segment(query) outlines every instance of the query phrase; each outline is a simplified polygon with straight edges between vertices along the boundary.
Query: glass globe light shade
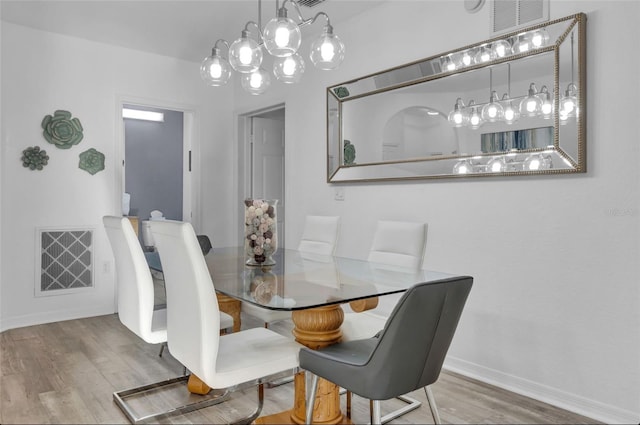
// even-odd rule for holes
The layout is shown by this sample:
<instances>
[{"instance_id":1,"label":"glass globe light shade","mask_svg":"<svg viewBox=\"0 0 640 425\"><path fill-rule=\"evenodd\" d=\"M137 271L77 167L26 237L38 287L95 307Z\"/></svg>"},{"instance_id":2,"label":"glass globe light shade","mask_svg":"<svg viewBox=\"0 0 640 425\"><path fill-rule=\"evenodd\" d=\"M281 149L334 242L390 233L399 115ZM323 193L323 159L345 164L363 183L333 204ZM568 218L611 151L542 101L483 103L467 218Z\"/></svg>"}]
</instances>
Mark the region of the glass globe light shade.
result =
<instances>
[{"instance_id":1,"label":"glass globe light shade","mask_svg":"<svg viewBox=\"0 0 640 425\"><path fill-rule=\"evenodd\" d=\"M475 63L479 64L491 61L491 60L495 59L494 54L492 50L489 46L485 45L484 47L483 45L475 56Z\"/></svg>"},{"instance_id":2,"label":"glass globe light shade","mask_svg":"<svg viewBox=\"0 0 640 425\"><path fill-rule=\"evenodd\" d=\"M524 164L524 171L532 171L548 169L552 168L552 162L549 156L546 156L542 154L532 154L525 159Z\"/></svg>"},{"instance_id":3,"label":"glass globe light shade","mask_svg":"<svg viewBox=\"0 0 640 425\"><path fill-rule=\"evenodd\" d=\"M287 17L287 9L283 7L278 10L278 16L269 21L264 28L263 35L264 46L271 55L278 57L285 57L295 54L299 49L301 42L301 32L297 24L292 19Z\"/></svg>"},{"instance_id":4,"label":"glass globe light shade","mask_svg":"<svg viewBox=\"0 0 640 425\"><path fill-rule=\"evenodd\" d=\"M471 50L467 50L462 53L460 58L460 62L462 66L469 66L474 64L475 62L475 55L474 51L470 49Z\"/></svg>"},{"instance_id":5,"label":"glass globe light shade","mask_svg":"<svg viewBox=\"0 0 640 425\"><path fill-rule=\"evenodd\" d=\"M504 172L508 170L508 166L506 161L504 157L494 157L487 163L486 167L486 171L496 173L500 172Z\"/></svg>"},{"instance_id":6,"label":"glass globe light shade","mask_svg":"<svg viewBox=\"0 0 640 425\"><path fill-rule=\"evenodd\" d=\"M468 120L468 116L467 116L465 108L461 98L457 98L454 108L448 115L448 122L455 127L462 127L467 124Z\"/></svg>"},{"instance_id":7,"label":"glass globe light shade","mask_svg":"<svg viewBox=\"0 0 640 425\"><path fill-rule=\"evenodd\" d=\"M560 110L559 115L561 122L566 122L567 119L578 115L577 88L574 83L570 83L567 87L565 94L561 99L559 108Z\"/></svg>"},{"instance_id":8,"label":"glass globe light shade","mask_svg":"<svg viewBox=\"0 0 640 425\"><path fill-rule=\"evenodd\" d=\"M468 122L471 129L477 129L481 127L483 123L481 116L480 112L479 114L477 108L473 107L472 109L471 107L471 112L469 115Z\"/></svg>"},{"instance_id":9,"label":"glass globe light shade","mask_svg":"<svg viewBox=\"0 0 640 425\"><path fill-rule=\"evenodd\" d=\"M549 36L545 29L542 28L534 31L530 36L529 40L532 48L540 48L546 46L549 40Z\"/></svg>"},{"instance_id":10,"label":"glass globe light shade","mask_svg":"<svg viewBox=\"0 0 640 425\"><path fill-rule=\"evenodd\" d=\"M231 67L228 61L219 55L219 49L214 48L211 56L206 57L201 64L200 71L201 78L210 86L221 86L226 84L229 80L231 76Z\"/></svg>"},{"instance_id":11,"label":"glass globe light shade","mask_svg":"<svg viewBox=\"0 0 640 425\"><path fill-rule=\"evenodd\" d=\"M540 93L542 98L541 109L541 113L544 119L551 119L553 112L553 100L551 99L551 95L548 90L546 86L542 86Z\"/></svg>"},{"instance_id":12,"label":"glass globe light shade","mask_svg":"<svg viewBox=\"0 0 640 425\"><path fill-rule=\"evenodd\" d=\"M258 95L264 93L270 85L271 79L270 75L263 68L259 68L259 69L251 73L246 73L242 75L241 82L242 87L249 93L254 95Z\"/></svg>"},{"instance_id":13,"label":"glass globe light shade","mask_svg":"<svg viewBox=\"0 0 640 425\"><path fill-rule=\"evenodd\" d=\"M279 81L290 84L299 82L305 69L305 64L301 56L297 53L287 57L277 58L274 62L273 70L274 74Z\"/></svg>"},{"instance_id":14,"label":"glass globe light shade","mask_svg":"<svg viewBox=\"0 0 640 425\"><path fill-rule=\"evenodd\" d=\"M248 31L244 30L242 33L242 37L232 43L229 49L229 62L233 69L241 73L250 73L256 71L260 66L262 62L263 56L262 50L256 41L250 38Z\"/></svg>"},{"instance_id":15,"label":"glass globe light shade","mask_svg":"<svg viewBox=\"0 0 640 425\"><path fill-rule=\"evenodd\" d=\"M530 37L526 34L519 34L517 40L514 44L512 48L514 54L524 53L529 51L532 47L532 42L531 44Z\"/></svg>"},{"instance_id":16,"label":"glass globe light shade","mask_svg":"<svg viewBox=\"0 0 640 425\"><path fill-rule=\"evenodd\" d=\"M505 93L502 98L502 102L505 104L503 112L503 118L506 124L512 124L518 120L520 116L518 109L514 108L513 104L509 97L507 93Z\"/></svg>"},{"instance_id":17,"label":"glass globe light shade","mask_svg":"<svg viewBox=\"0 0 640 425\"><path fill-rule=\"evenodd\" d=\"M345 52L345 47L341 40L337 36L333 34L333 29L330 25L326 25L324 29L323 34L314 41L311 46L310 58L313 64L318 68L324 70L331 70L336 68L340 65L344 58Z\"/></svg>"},{"instance_id":18,"label":"glass globe light shade","mask_svg":"<svg viewBox=\"0 0 640 425\"><path fill-rule=\"evenodd\" d=\"M471 164L468 160L464 160L456 163L453 168L453 173L456 174L468 174L473 172L473 169Z\"/></svg>"},{"instance_id":19,"label":"glass globe light shade","mask_svg":"<svg viewBox=\"0 0 640 425\"><path fill-rule=\"evenodd\" d=\"M531 83L528 93L528 96L523 99L520 103L519 108L520 115L523 116L533 117L538 115L540 113L542 105L542 100L537 96L538 92L536 87L534 83Z\"/></svg>"},{"instance_id":20,"label":"glass globe light shade","mask_svg":"<svg viewBox=\"0 0 640 425\"><path fill-rule=\"evenodd\" d=\"M482 107L481 118L486 122L495 122L503 119L504 114L504 110L502 106L499 102L496 91L492 91L490 98L490 102Z\"/></svg>"},{"instance_id":21,"label":"glass globe light shade","mask_svg":"<svg viewBox=\"0 0 640 425\"><path fill-rule=\"evenodd\" d=\"M458 68L458 64L457 61L454 56L450 54L441 59L441 67L443 72L447 72L456 70Z\"/></svg>"},{"instance_id":22,"label":"glass globe light shade","mask_svg":"<svg viewBox=\"0 0 640 425\"><path fill-rule=\"evenodd\" d=\"M491 49L493 53L495 58L502 58L508 56L512 54L512 47L510 43L506 40L499 40L491 44Z\"/></svg>"}]
</instances>

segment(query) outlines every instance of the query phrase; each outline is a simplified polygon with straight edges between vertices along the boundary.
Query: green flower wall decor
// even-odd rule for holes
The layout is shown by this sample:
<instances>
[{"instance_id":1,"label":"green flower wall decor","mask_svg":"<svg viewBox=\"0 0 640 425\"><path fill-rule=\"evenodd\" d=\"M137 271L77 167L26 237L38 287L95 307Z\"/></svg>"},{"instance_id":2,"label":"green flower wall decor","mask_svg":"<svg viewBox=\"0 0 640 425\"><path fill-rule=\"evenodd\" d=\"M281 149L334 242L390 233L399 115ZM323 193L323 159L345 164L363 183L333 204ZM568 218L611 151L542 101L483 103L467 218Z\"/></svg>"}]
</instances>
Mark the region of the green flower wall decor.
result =
<instances>
[{"instance_id":1,"label":"green flower wall decor","mask_svg":"<svg viewBox=\"0 0 640 425\"><path fill-rule=\"evenodd\" d=\"M351 165L355 164L356 151L355 147L350 141L345 139L344 142L344 164L347 165Z\"/></svg>"},{"instance_id":2,"label":"green flower wall decor","mask_svg":"<svg viewBox=\"0 0 640 425\"><path fill-rule=\"evenodd\" d=\"M46 115L41 123L44 138L50 143L61 149L68 149L77 144L83 139L83 128L78 118L71 118L71 113L63 110L56 110L53 115Z\"/></svg>"},{"instance_id":3,"label":"green flower wall decor","mask_svg":"<svg viewBox=\"0 0 640 425\"><path fill-rule=\"evenodd\" d=\"M49 157L45 150L41 150L40 146L36 146L32 147L29 147L23 150L21 159L25 168L29 168L31 170L42 170L44 166L48 164Z\"/></svg>"},{"instance_id":4,"label":"green flower wall decor","mask_svg":"<svg viewBox=\"0 0 640 425\"><path fill-rule=\"evenodd\" d=\"M350 94L347 88L343 86L342 86L334 89L334 92L338 98L343 98L349 96Z\"/></svg>"},{"instance_id":5,"label":"green flower wall decor","mask_svg":"<svg viewBox=\"0 0 640 425\"><path fill-rule=\"evenodd\" d=\"M88 172L93 175L105 168L104 164L105 158L104 154L98 151L93 148L91 148L79 154L80 161L79 162L79 168Z\"/></svg>"}]
</instances>

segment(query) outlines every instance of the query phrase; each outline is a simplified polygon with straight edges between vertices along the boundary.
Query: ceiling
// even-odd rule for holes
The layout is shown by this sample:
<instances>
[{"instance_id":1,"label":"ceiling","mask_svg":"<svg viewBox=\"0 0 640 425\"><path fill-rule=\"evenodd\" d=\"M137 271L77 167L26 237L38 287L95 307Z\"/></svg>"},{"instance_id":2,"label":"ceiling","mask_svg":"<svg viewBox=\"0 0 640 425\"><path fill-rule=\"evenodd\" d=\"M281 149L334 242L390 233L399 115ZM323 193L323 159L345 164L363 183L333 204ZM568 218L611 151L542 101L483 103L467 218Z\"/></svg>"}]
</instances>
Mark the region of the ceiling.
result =
<instances>
[{"instance_id":1,"label":"ceiling","mask_svg":"<svg viewBox=\"0 0 640 425\"><path fill-rule=\"evenodd\" d=\"M258 21L258 0L139 0L135 1L111 0L74 0L70 1L46 0L0 0L0 17L4 21L42 30L192 61L199 62L210 53L216 39L223 38L230 42L238 38L247 21ZM327 0L314 7L301 7L303 18L310 18L321 10L329 15L336 34L340 33L339 22L345 20L387 0ZM262 25L275 16L276 0L262 0ZM320 18L318 22L304 29L302 33L320 32L325 20ZM291 5L287 3L290 17L295 19L297 15Z\"/></svg>"}]
</instances>

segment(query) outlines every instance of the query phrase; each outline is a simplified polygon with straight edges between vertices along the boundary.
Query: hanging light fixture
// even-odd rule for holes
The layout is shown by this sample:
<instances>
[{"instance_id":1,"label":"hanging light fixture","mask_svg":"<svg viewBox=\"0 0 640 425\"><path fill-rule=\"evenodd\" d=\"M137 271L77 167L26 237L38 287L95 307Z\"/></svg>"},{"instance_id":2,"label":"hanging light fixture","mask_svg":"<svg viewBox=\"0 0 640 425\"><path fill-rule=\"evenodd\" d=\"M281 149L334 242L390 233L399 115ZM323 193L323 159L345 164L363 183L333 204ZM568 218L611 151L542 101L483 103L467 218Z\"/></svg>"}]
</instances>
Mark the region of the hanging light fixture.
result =
<instances>
[{"instance_id":1,"label":"hanging light fixture","mask_svg":"<svg viewBox=\"0 0 640 425\"><path fill-rule=\"evenodd\" d=\"M284 57L292 55L296 53L301 43L301 32L299 27L292 19L287 17L287 10L283 3L282 7L278 9L277 16L268 22L265 27L263 33L264 46L271 55L278 57Z\"/></svg>"},{"instance_id":2,"label":"hanging light fixture","mask_svg":"<svg viewBox=\"0 0 640 425\"><path fill-rule=\"evenodd\" d=\"M448 121L455 127L462 127L468 123L468 117L466 113L464 104L461 98L457 98L454 108L448 115Z\"/></svg>"},{"instance_id":3,"label":"hanging light fixture","mask_svg":"<svg viewBox=\"0 0 640 425\"><path fill-rule=\"evenodd\" d=\"M479 50L475 56L475 63L479 64L488 62L494 59L494 53L491 48L487 45L482 45Z\"/></svg>"},{"instance_id":4,"label":"hanging light fixture","mask_svg":"<svg viewBox=\"0 0 640 425\"><path fill-rule=\"evenodd\" d=\"M542 102L538 96L538 92L535 83L531 83L528 92L528 96L526 97L520 102L519 109L521 116L525 116L532 117L540 114Z\"/></svg>"},{"instance_id":5,"label":"hanging light fixture","mask_svg":"<svg viewBox=\"0 0 640 425\"><path fill-rule=\"evenodd\" d=\"M300 55L296 53L290 56L278 58L274 61L273 72L278 80L288 84L299 82L305 69L305 65L304 61Z\"/></svg>"},{"instance_id":6,"label":"hanging light fixture","mask_svg":"<svg viewBox=\"0 0 640 425\"><path fill-rule=\"evenodd\" d=\"M542 100L540 112L544 119L551 119L553 112L553 100L551 99L551 95L545 84L541 87L540 94Z\"/></svg>"},{"instance_id":7,"label":"hanging light fixture","mask_svg":"<svg viewBox=\"0 0 640 425\"><path fill-rule=\"evenodd\" d=\"M260 66L262 62L263 56L262 50L256 41L249 37L250 33L248 29L248 26L253 23L257 26L252 20L246 24L245 29L241 32L241 37L233 42L229 49L229 61L234 70L241 73L251 73L257 70Z\"/></svg>"},{"instance_id":8,"label":"hanging light fixture","mask_svg":"<svg viewBox=\"0 0 640 425\"><path fill-rule=\"evenodd\" d=\"M468 107L469 109L470 107L470 114L469 112L468 122L471 129L477 129L481 127L483 123L483 121L481 115L478 111L474 101L470 100Z\"/></svg>"},{"instance_id":9,"label":"hanging light fixture","mask_svg":"<svg viewBox=\"0 0 640 425\"><path fill-rule=\"evenodd\" d=\"M264 93L270 85L271 80L270 76L268 72L262 68L260 68L255 71L250 73L244 73L241 78L241 85L245 90L251 94L258 95Z\"/></svg>"},{"instance_id":10,"label":"hanging light fixture","mask_svg":"<svg viewBox=\"0 0 640 425\"><path fill-rule=\"evenodd\" d=\"M507 56L512 53L512 47L510 42L506 40L498 40L491 44L491 49L495 58L502 58Z\"/></svg>"},{"instance_id":11,"label":"hanging light fixture","mask_svg":"<svg viewBox=\"0 0 640 425\"><path fill-rule=\"evenodd\" d=\"M270 75L261 67L263 58L262 46L271 55L275 57L273 72L277 79L285 83L294 83L299 81L305 68L304 61L298 52L302 38L300 27L314 23L320 17L325 17L326 23L321 34L311 45L310 59L317 68L324 70L331 70L337 68L345 57L345 47L341 40L334 33L328 15L319 11L313 18L307 19L303 18L297 0L283 0L281 7L276 1L276 17L271 19L262 30L260 19L261 15L262 1L258 0L259 23L252 21L247 22L239 38L230 45L223 39L216 41L211 55L204 59L201 65L201 77L208 85L219 86L226 84L230 78L232 69L242 74L241 85L252 94L262 94L270 84ZM287 2L295 7L299 23L288 17ZM222 57L219 46L220 42L228 47L228 60ZM249 29L252 24L257 30L257 36L253 37Z\"/></svg>"},{"instance_id":12,"label":"hanging light fixture","mask_svg":"<svg viewBox=\"0 0 640 425\"><path fill-rule=\"evenodd\" d=\"M333 28L328 22L324 28L321 36L312 43L311 48L310 58L313 64L318 68L324 70L330 70L334 69L340 65L344 58L345 52L345 47L341 40L333 33Z\"/></svg>"},{"instance_id":13,"label":"hanging light fixture","mask_svg":"<svg viewBox=\"0 0 640 425\"><path fill-rule=\"evenodd\" d=\"M568 85L563 97L561 98L559 108L559 116L561 124L565 124L569 118L577 116L579 111L578 108L578 101L577 97L578 91L577 87L574 83L574 31L571 34L571 81Z\"/></svg>"},{"instance_id":14,"label":"hanging light fixture","mask_svg":"<svg viewBox=\"0 0 640 425\"><path fill-rule=\"evenodd\" d=\"M504 106L503 117L506 124L512 124L517 121L520 115L518 110L514 107L512 102L507 93L505 93L502 98L502 102L506 104L506 106Z\"/></svg>"},{"instance_id":15,"label":"hanging light fixture","mask_svg":"<svg viewBox=\"0 0 640 425\"><path fill-rule=\"evenodd\" d=\"M228 60L221 56L220 49L218 46L219 43L225 44L228 50L229 46L225 40L220 39L216 41L216 42L212 50L212 54L203 60L200 69L201 78L209 85L214 86L218 86L225 85L231 77L231 66L228 61Z\"/></svg>"}]
</instances>

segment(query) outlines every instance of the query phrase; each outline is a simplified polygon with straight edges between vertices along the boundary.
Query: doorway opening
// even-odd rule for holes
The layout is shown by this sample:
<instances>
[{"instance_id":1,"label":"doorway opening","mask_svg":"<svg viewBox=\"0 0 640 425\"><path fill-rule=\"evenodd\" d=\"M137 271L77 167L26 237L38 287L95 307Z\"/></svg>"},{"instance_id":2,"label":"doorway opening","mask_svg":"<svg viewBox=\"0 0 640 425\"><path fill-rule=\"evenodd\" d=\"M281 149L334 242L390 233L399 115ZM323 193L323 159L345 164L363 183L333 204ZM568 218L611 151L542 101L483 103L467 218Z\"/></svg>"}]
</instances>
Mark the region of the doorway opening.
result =
<instances>
[{"instance_id":1,"label":"doorway opening","mask_svg":"<svg viewBox=\"0 0 640 425\"><path fill-rule=\"evenodd\" d=\"M284 248L285 232L284 226L286 214L285 189L285 108L283 104L255 111L240 115L238 120L239 128L239 200L238 205L242 205L242 201L247 198L258 199L278 200L277 213L277 221L279 248ZM240 242L244 240L243 226L240 226Z\"/></svg>"},{"instance_id":2,"label":"doorway opening","mask_svg":"<svg viewBox=\"0 0 640 425\"><path fill-rule=\"evenodd\" d=\"M191 157L193 122L193 111L161 105L145 105L123 101L120 105L122 112L122 168L119 176L123 208L122 214L138 218L138 235L143 248L148 245L143 239L143 222L152 218L193 221ZM145 117L130 117L141 113L149 112L156 115L153 119Z\"/></svg>"}]
</instances>

